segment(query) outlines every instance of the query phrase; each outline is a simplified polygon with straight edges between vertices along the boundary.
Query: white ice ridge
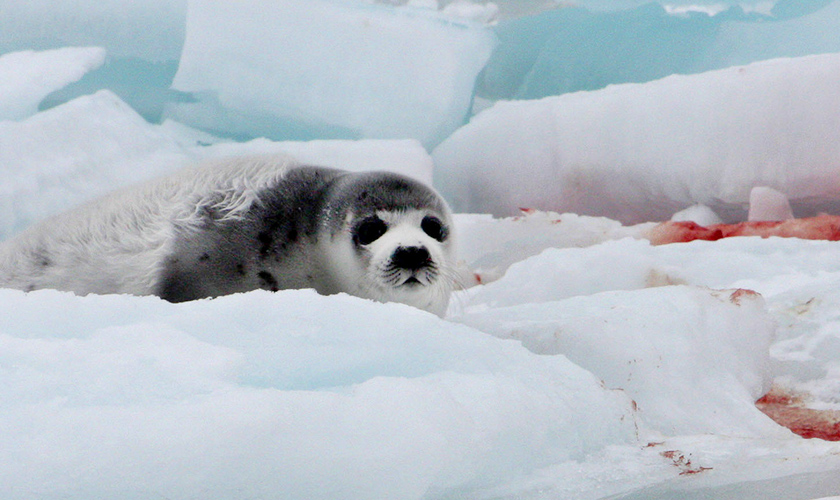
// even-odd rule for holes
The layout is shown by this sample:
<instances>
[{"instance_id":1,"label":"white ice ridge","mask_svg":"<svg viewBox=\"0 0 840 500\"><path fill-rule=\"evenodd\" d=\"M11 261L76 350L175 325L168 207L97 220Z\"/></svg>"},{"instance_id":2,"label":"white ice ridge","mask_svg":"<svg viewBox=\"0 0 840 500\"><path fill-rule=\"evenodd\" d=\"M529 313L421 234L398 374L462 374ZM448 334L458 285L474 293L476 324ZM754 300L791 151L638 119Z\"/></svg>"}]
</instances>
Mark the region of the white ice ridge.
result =
<instances>
[{"instance_id":1,"label":"white ice ridge","mask_svg":"<svg viewBox=\"0 0 840 500\"><path fill-rule=\"evenodd\" d=\"M515 216L523 208L606 216L628 223L669 219L674 212L698 203L708 206L728 222L745 219L750 190L756 186L782 187L801 217L836 206L840 184L836 173L840 167L840 97L835 83L840 80L840 53L788 59L780 59L689 76L675 75L649 83L616 85L597 91L575 93L533 101L501 102L477 116L433 151L436 168L435 183L457 211Z\"/></svg>"}]
</instances>

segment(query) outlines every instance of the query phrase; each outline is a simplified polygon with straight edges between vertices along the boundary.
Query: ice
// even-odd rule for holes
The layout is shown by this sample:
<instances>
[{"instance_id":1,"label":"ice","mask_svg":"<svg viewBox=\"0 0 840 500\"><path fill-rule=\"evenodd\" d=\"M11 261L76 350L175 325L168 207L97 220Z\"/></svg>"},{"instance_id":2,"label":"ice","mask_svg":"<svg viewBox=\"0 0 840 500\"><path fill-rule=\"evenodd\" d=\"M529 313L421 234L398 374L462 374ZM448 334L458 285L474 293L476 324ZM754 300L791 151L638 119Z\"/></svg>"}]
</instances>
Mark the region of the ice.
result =
<instances>
[{"instance_id":1,"label":"ice","mask_svg":"<svg viewBox=\"0 0 840 500\"><path fill-rule=\"evenodd\" d=\"M840 1L814 0L810 1L778 1L772 12L783 20L775 23L749 23L737 22L723 23L713 44L707 48L710 54L702 61L702 68L716 68L747 63L759 60L780 57L794 57L810 54L840 52L840 40L832 34L840 22Z\"/></svg>"},{"instance_id":2,"label":"ice","mask_svg":"<svg viewBox=\"0 0 840 500\"><path fill-rule=\"evenodd\" d=\"M87 72L100 66L105 60L105 50L91 46L90 48L65 48L38 52L28 51L7 53L0 56L0 120L19 120L36 114L39 102L50 93L80 79Z\"/></svg>"},{"instance_id":3,"label":"ice","mask_svg":"<svg viewBox=\"0 0 840 500\"><path fill-rule=\"evenodd\" d=\"M750 237L656 245L648 241L658 224L623 225L619 220L690 220L703 224L744 219L752 188L769 187L790 199L797 215L824 208L837 212L838 56L789 59L530 102L495 105L435 150L433 167L426 140L406 133L393 140L322 140L344 136L343 125L316 123L321 140L279 143L268 137L237 143L159 116L164 103L187 96L169 89L185 31L187 4L180 0L56 4L42 1L0 3L0 52L41 50L2 56L7 85L27 67L49 78L0 95L0 106L19 106L0 123L0 240L47 216L107 192L210 157L286 151L304 162L353 170L388 169L438 183L464 212L454 217L466 289L456 293L444 319L404 306L304 291L258 292L174 305L152 297L78 296L52 291L0 291L0 497L12 500L319 498L523 500L837 498L840 443L800 437L771 420L753 403L766 392L794 401L783 409L818 415L824 436L837 439L840 405L840 242ZM242 2L212 4L199 0L186 28L191 40L232 45L206 65L194 45L183 54L239 100L249 88L264 92L271 84L232 83L220 70L237 59L277 56L286 66L268 66L272 79L303 74L323 80L359 72L360 86L432 61L423 74L399 85L414 91L384 111L369 107L368 124L407 123L429 128L419 117L469 115L469 101L456 113L431 105L470 98L473 78L493 43L489 29L458 17L491 23L492 3L419 0L279 2L246 19L258 7ZM705 19L693 11L719 11L716 57L765 57L755 50L814 50L837 18L837 1L748 2L738 22L725 8L739 2L675 1L663 5L673 19ZM330 59L312 57L302 74L291 64L315 52L290 53L257 38L272 15L293 35L314 35L292 45L349 39ZM499 20L558 6L541 0L495 1ZM365 67L357 57L363 23L341 25L363 17L381 32L369 42L381 54ZM579 1L594 11L639 6L642 0ZM320 8L329 9L316 33L298 24ZM227 127L264 104L256 100L219 123ZM788 225L833 225L836 216L786 221ZM512 218L496 219L482 207L497 204ZM257 132L281 125L248 117ZM314 135L309 122L295 125L301 137ZM223 128L224 137L246 135L242 129ZM288 121L312 117L291 109ZM531 190L534 196L515 199L516 189ZM56 91L88 70L80 82ZM537 211L546 207L580 214ZM433 98L420 107L413 97Z\"/></svg>"},{"instance_id":4,"label":"ice","mask_svg":"<svg viewBox=\"0 0 840 500\"><path fill-rule=\"evenodd\" d=\"M604 13L585 9L585 2L580 6L547 11L539 15L503 21L495 28L501 42L482 74L476 91L480 97L491 99L533 99L575 91L599 89L611 84L650 81L676 73L691 74L780 57L794 57L819 53L840 52L840 39L834 35L840 19L840 1L818 1L780 2L779 8L765 14L754 11L746 12L738 5L712 16L690 6L676 6L669 2L651 2L630 10ZM725 3L719 2L711 8L719 11Z\"/></svg>"},{"instance_id":5,"label":"ice","mask_svg":"<svg viewBox=\"0 0 840 500\"><path fill-rule=\"evenodd\" d=\"M494 47L493 33L479 25L445 16L427 9L371 5L356 1L292 0L259 3L240 1L223 3L195 0L190 4L185 45L173 88L194 94L199 102L171 105L167 115L184 123L230 135L279 139L344 138L416 139L428 147L437 144L463 123L470 109L475 79Z\"/></svg>"},{"instance_id":6,"label":"ice","mask_svg":"<svg viewBox=\"0 0 840 500\"><path fill-rule=\"evenodd\" d=\"M532 99L574 91L599 89L609 84L648 81L686 70L713 41L717 22L707 16L687 18L669 15L659 3L650 3L631 11L599 14L577 6L549 11L536 16L519 18L500 24L495 28L501 41L478 81L477 95L491 99Z\"/></svg>"},{"instance_id":7,"label":"ice","mask_svg":"<svg viewBox=\"0 0 840 500\"><path fill-rule=\"evenodd\" d=\"M607 216L628 223L669 219L674 212L698 203L708 206L728 222L745 219L750 190L756 186L768 186L786 193L797 217L836 209L837 179L835 173L840 163L840 144L835 137L840 124L840 100L832 82L840 78L840 55L829 54L768 61L689 76L676 75L644 84L615 85L599 91L574 93L535 101L502 102L481 113L434 150L435 183L457 211L514 215L524 208Z\"/></svg>"},{"instance_id":8,"label":"ice","mask_svg":"<svg viewBox=\"0 0 840 500\"><path fill-rule=\"evenodd\" d=\"M77 297L65 293L1 291L0 340L4 373L1 448L7 456L0 489L6 498L142 498L150 493L170 497L228 498L232 495L349 498L447 498L457 494L471 498L605 498L611 494L639 498L693 498L712 491L717 498L739 498L745 491L788 491L783 476L799 477L812 498L835 491L838 445L795 438L760 414L751 403L772 378L807 373L777 359L795 357L797 337L814 337L824 318L836 317L839 268L835 243L736 238L730 240L655 247L626 238L589 247L547 251L515 266L499 282L472 290L460 303L469 313L444 320L402 305L374 303L346 296L322 297L310 291L247 294L183 304L127 296ZM688 285L645 288L650 267L673 273ZM789 316L789 307L817 294L824 297L803 323ZM753 286L765 295L703 289L697 286ZM547 269L560 264L578 272L563 273L564 290L550 287L557 279ZM514 338L541 355L528 353L516 342L489 336L451 321L465 321L496 336ZM799 367L834 363L828 353L820 359L799 356ZM597 234L599 220L581 219L576 228ZM523 297L519 290L539 284L542 295ZM617 268L639 277L623 286ZM484 245L497 249L502 242L488 233ZM590 274L604 292L584 286ZM773 341L771 318L780 326Z\"/></svg>"},{"instance_id":9,"label":"ice","mask_svg":"<svg viewBox=\"0 0 840 500\"><path fill-rule=\"evenodd\" d=\"M499 8L497 4L493 3L476 3L466 0L456 0L446 5L442 10L443 14L471 19L483 23L489 23L495 20L499 14Z\"/></svg>"},{"instance_id":10,"label":"ice","mask_svg":"<svg viewBox=\"0 0 840 500\"><path fill-rule=\"evenodd\" d=\"M802 10L811 5L825 4L827 0L781 0L777 1L759 0L665 0L660 3L675 12L692 12L719 13L736 6L748 12L752 11L769 12L777 4L793 4ZM572 5L579 5L597 11L609 11L624 10L652 3L648 0L578 0ZM517 0L506 0L512 3L517 3ZM536 3L540 0L531 0Z\"/></svg>"},{"instance_id":11,"label":"ice","mask_svg":"<svg viewBox=\"0 0 840 500\"><path fill-rule=\"evenodd\" d=\"M148 120L159 122L165 102L186 97L169 89L179 60L184 40L187 6L187 0L142 0L127 2L120 0L87 1L81 0L56 2L52 0L34 0L23 2L12 0L0 0L0 54L15 51L57 49L70 46L95 46L105 48L109 57L98 69L87 74L80 81L46 96L41 108L51 107L106 88L117 94Z\"/></svg>"},{"instance_id":12,"label":"ice","mask_svg":"<svg viewBox=\"0 0 840 500\"><path fill-rule=\"evenodd\" d=\"M679 222L684 221L690 221L698 224L702 226L708 226L723 223L722 219L710 208L701 204L695 204L674 214L670 220Z\"/></svg>"},{"instance_id":13,"label":"ice","mask_svg":"<svg viewBox=\"0 0 840 500\"><path fill-rule=\"evenodd\" d=\"M496 219L486 214L455 214L454 219L457 229L458 253L461 259L485 281L497 279L513 264L538 254L546 248L557 247L586 247L609 240L627 237L643 238L645 230L654 226L625 227L616 221L605 218L584 217L573 214L560 214L543 212L532 212L516 218Z\"/></svg>"},{"instance_id":14,"label":"ice","mask_svg":"<svg viewBox=\"0 0 840 500\"><path fill-rule=\"evenodd\" d=\"M761 186L757 186L752 189L750 193L750 197L748 217L748 221L777 221L793 219L792 209L787 198L784 194L774 189Z\"/></svg>"},{"instance_id":15,"label":"ice","mask_svg":"<svg viewBox=\"0 0 840 500\"><path fill-rule=\"evenodd\" d=\"M556 301L537 301L515 306L498 305L492 298L471 302L466 314L455 319L500 337L517 339L536 353L562 354L602 379L607 387L624 390L638 406L641 422L668 435L715 434L756 436L779 434L779 427L756 408L754 402L770 389L769 348L774 332L773 322L763 311L763 301L754 293L737 291L715 292L678 287L646 289L632 293L609 293ZM498 282L498 286L527 283L538 288L541 282L534 277L546 266L535 262L530 282L510 276ZM556 276L543 273L544 282L556 282ZM598 334L591 333L596 323Z\"/></svg>"},{"instance_id":16,"label":"ice","mask_svg":"<svg viewBox=\"0 0 840 500\"><path fill-rule=\"evenodd\" d=\"M777 2L770 0L667 0L661 2L668 12L685 15L689 13L700 12L711 14L721 13L733 7L749 12L760 12L766 14L780 10L778 4L785 4L783 13L787 16L801 15L806 12L817 9L831 0L784 0ZM573 2L564 0L496 0L492 2L474 1L470 3L488 6L496 6L502 20L532 15L555 9L573 7L581 7L597 12L608 12L621 11L638 7L651 3L651 0L577 0ZM409 0L373 0L379 3L395 4L416 3ZM443 9L454 3L465 3L465 0L439 0L438 2ZM430 4L437 0L416 0L417 3L426 3Z\"/></svg>"},{"instance_id":17,"label":"ice","mask_svg":"<svg viewBox=\"0 0 840 500\"><path fill-rule=\"evenodd\" d=\"M0 11L4 12L0 20L0 53L32 49L41 50L72 46L103 46L112 58L135 58L156 62L178 59L183 41L187 0L140 0L129 3L120 0L76 1L56 2L49 0L31 0L24 2L13 0L0 0Z\"/></svg>"},{"instance_id":18,"label":"ice","mask_svg":"<svg viewBox=\"0 0 840 500\"><path fill-rule=\"evenodd\" d=\"M318 140L297 142L293 141L276 142L263 139L258 139L245 143L220 143L201 150L202 155L215 157L254 154L288 153L302 163L311 165L326 166L352 171L388 170L409 176L427 184L431 184L434 167L431 158L421 144L415 140Z\"/></svg>"},{"instance_id":19,"label":"ice","mask_svg":"<svg viewBox=\"0 0 840 500\"><path fill-rule=\"evenodd\" d=\"M110 91L102 91L93 95L79 98L66 104L38 114L20 122L0 122L0 191L0 240L38 220L95 196L100 196L113 189L157 175L183 165L185 160L174 140L149 124Z\"/></svg>"},{"instance_id":20,"label":"ice","mask_svg":"<svg viewBox=\"0 0 840 500\"><path fill-rule=\"evenodd\" d=\"M634 441L631 402L620 393L604 389L594 376L560 356L534 356L515 342L503 342L408 307L378 304L346 296L322 297L309 290L277 294L260 292L174 306L154 298L111 296L81 298L55 292L25 294L3 290L4 313L0 325L5 383L0 394L3 410L1 490L5 498L138 498L150 494L172 498L188 497L199 491L208 499L236 496L299 498L418 498L428 493L496 485L505 478L561 460L581 458L608 443ZM55 314L36 314L48 303Z\"/></svg>"}]
</instances>

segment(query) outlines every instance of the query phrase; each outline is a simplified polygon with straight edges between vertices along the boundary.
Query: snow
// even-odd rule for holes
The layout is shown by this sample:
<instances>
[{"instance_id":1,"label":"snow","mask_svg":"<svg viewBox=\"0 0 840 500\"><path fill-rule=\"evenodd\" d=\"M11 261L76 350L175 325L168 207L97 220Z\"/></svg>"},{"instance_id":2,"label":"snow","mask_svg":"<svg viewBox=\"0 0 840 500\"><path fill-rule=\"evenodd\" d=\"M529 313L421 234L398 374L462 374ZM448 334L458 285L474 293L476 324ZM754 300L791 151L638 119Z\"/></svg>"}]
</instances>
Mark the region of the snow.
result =
<instances>
[{"instance_id":1,"label":"snow","mask_svg":"<svg viewBox=\"0 0 840 500\"><path fill-rule=\"evenodd\" d=\"M87 72L99 66L104 62L105 52L100 48L67 48L38 52L30 51L9 53L0 56L0 93L3 97L3 104L0 108L0 120L20 120L36 113L38 104L50 93L80 79ZM33 87L38 88L36 92L31 91Z\"/></svg>"},{"instance_id":2,"label":"snow","mask_svg":"<svg viewBox=\"0 0 840 500\"><path fill-rule=\"evenodd\" d=\"M767 61L694 75L674 75L650 83L614 85L600 91L571 93L534 101L501 102L476 116L434 150L435 183L457 211L511 216L526 208L607 216L628 223L668 219L675 212L698 203L708 206L728 222L745 219L750 190L756 186L768 186L787 195L798 217L836 208L840 146L836 132L840 127L840 98L833 83L840 78L840 54L830 54ZM517 182L509 182L514 171Z\"/></svg>"},{"instance_id":3,"label":"snow","mask_svg":"<svg viewBox=\"0 0 840 500\"><path fill-rule=\"evenodd\" d=\"M444 14L456 17L460 17L474 20L483 23L490 23L498 17L499 13L499 7L494 2L482 4L476 3L466 0L457 0L446 5L442 10Z\"/></svg>"},{"instance_id":4,"label":"snow","mask_svg":"<svg viewBox=\"0 0 840 500\"><path fill-rule=\"evenodd\" d=\"M493 484L518 472L582 456L608 443L632 441L634 434L629 400L620 393L604 389L593 375L560 356L534 356L515 342L503 342L408 307L391 304L384 306L347 296L321 297L310 291L246 294L179 306L131 297L74 297L55 292L28 294L4 291L1 300L10 309L3 318L4 412L2 490L4 498L70 496L90 498L134 497L149 492L166 497L185 498L203 490L205 498L253 497L418 498L428 491ZM56 315L33 314L52 303ZM586 433L580 434L581 422L588 422Z\"/></svg>"},{"instance_id":5,"label":"snow","mask_svg":"<svg viewBox=\"0 0 840 500\"><path fill-rule=\"evenodd\" d=\"M710 208L701 204L696 204L677 212L671 216L671 221L690 221L698 224L702 226L707 226L724 223L721 218Z\"/></svg>"},{"instance_id":6,"label":"snow","mask_svg":"<svg viewBox=\"0 0 840 500\"><path fill-rule=\"evenodd\" d=\"M670 435L713 434L744 435L780 433L777 425L758 411L753 403L770 389L769 347L775 332L770 316L762 317L764 303L758 297L738 292L712 292L686 287L661 287L631 292L595 294L555 301L525 297L531 303L510 305L500 304L492 298L471 302L466 314L455 319L502 338L514 338L533 351L542 354L562 354L600 378L610 388L620 388L635 401L642 421L648 426ZM546 260L528 261L533 268L526 278L521 277L522 270L512 268L496 289L505 285L541 282L536 278L541 270L547 281L555 281L560 273L546 273ZM597 324L598 334L592 334L593 324Z\"/></svg>"},{"instance_id":7,"label":"snow","mask_svg":"<svg viewBox=\"0 0 840 500\"><path fill-rule=\"evenodd\" d=\"M146 122L114 94L106 90L90 96L85 96L18 122L0 122L0 172L4 181L0 185L0 237L6 237L39 219L121 186L137 182L183 164L184 158L177 154L177 142L172 138Z\"/></svg>"},{"instance_id":8,"label":"snow","mask_svg":"<svg viewBox=\"0 0 840 500\"><path fill-rule=\"evenodd\" d=\"M806 387L826 404L837 403L837 359L827 347L836 344L839 268L836 243L746 238L655 247L627 237L583 248L548 249L511 267L501 280L460 293L447 320L398 304L379 304L347 296L321 297L310 291L258 292L175 305L151 297L78 296L57 292L0 291L3 386L3 489L4 498L140 498L149 492L169 498L251 496L358 498L444 498L460 490L475 498L557 498L539 492L564 492L563 498L601 498L610 494L712 489L793 474L822 478L804 490L819 496L829 493L837 475L819 474L840 467L840 447L820 440L802 440L769 420L752 403L774 380ZM647 288L653 270L686 284ZM679 473L694 467L715 471L690 483ZM763 296L731 289L718 291L706 289L744 286L759 290ZM807 320L795 320L804 304L809 308ZM674 456L674 451L691 458L692 466ZM541 220L528 221L536 231Z\"/></svg>"},{"instance_id":9,"label":"snow","mask_svg":"<svg viewBox=\"0 0 840 500\"><path fill-rule=\"evenodd\" d=\"M768 187L757 186L752 189L750 193L750 197L748 217L748 221L777 221L793 219L792 209L786 196L782 193Z\"/></svg>"},{"instance_id":10,"label":"snow","mask_svg":"<svg viewBox=\"0 0 840 500\"><path fill-rule=\"evenodd\" d=\"M436 184L453 204L465 289L456 292L444 319L400 304L382 304L344 295L324 297L311 291L255 292L177 305L154 298L0 290L0 498L9 499L287 498L552 500L643 499L837 499L840 492L840 442L801 438L763 413L754 403L769 391L797 400L791 409L818 412L831 430L840 420L840 242L786 238L737 237L657 246L647 240L658 225L644 221L689 220L704 225L745 220L748 208L766 215L789 199L796 215L827 208L837 213L838 55L800 57L526 102L498 103L447 138L430 156L426 149L451 131L415 132L446 115L452 130L468 115L474 80L494 41L489 28L469 20L542 9L542 1L456 2L411 2L407 7L347 0L265 3L263 9L291 9L276 23L315 35L302 21L321 9L319 31L348 37L340 59L327 63L328 51L291 53L247 38L267 28L269 15L232 22L253 12L244 2L221 3L172 1L144 0L121 12L116 2L6 3L0 9L18 15L20 28L0 22L0 111L0 165L0 239L81 202L205 158L282 151L309 163L353 169L390 169ZM322 134L307 142L223 139L173 119L154 120L114 89L78 86L53 105L44 105L79 77L102 83L113 58L180 63L179 85L202 71L246 113L280 103L267 93L282 75L309 75L318 84L355 70L370 86L426 62L438 64L404 87L443 106L421 105L404 95L384 111L359 102L369 140ZM222 71L244 53L260 64L275 57L288 66L268 64L264 83L232 82ZM801 26L835 18L838 2L805 2L789 18ZM130 73L129 85L162 108L170 87ZM362 26L382 28L367 42L377 53L368 66L354 58ZM791 23L744 23L760 38ZM242 134L235 113L219 124L226 138ZM697 10L731 2L673 2L668 7ZM379 134L394 124L421 127L410 133ZM780 17L786 2L768 9L753 1L747 6ZM38 39L37 15L57 41ZM641 3L591 1L583 5L604 8ZM162 33L134 42L126 33ZM353 107L336 100L336 117ZM179 29L188 42L180 55ZM214 43L204 54L193 44Z\"/></svg>"}]
</instances>

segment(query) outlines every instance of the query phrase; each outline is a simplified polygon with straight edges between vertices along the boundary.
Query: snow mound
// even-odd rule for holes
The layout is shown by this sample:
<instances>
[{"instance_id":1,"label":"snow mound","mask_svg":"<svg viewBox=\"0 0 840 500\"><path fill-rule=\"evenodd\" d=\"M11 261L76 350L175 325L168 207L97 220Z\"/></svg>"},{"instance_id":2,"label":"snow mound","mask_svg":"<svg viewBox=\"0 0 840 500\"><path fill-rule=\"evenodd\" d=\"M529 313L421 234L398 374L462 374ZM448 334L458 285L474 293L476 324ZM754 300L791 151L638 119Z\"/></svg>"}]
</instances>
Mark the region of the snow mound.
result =
<instances>
[{"instance_id":1,"label":"snow mound","mask_svg":"<svg viewBox=\"0 0 840 500\"><path fill-rule=\"evenodd\" d=\"M105 50L91 46L90 48L65 48L39 52L31 51L6 53L0 56L0 120L19 120L36 114L39 102L50 93L80 79L85 73L102 65L105 59Z\"/></svg>"},{"instance_id":2,"label":"snow mound","mask_svg":"<svg viewBox=\"0 0 840 500\"><path fill-rule=\"evenodd\" d=\"M0 147L0 174L4 180L0 187L0 240L5 238L42 218L114 189L182 166L185 160L175 140L148 123L110 91L101 91L38 114L20 122L0 122L0 133L3 143L14 144L13 148Z\"/></svg>"},{"instance_id":3,"label":"snow mound","mask_svg":"<svg viewBox=\"0 0 840 500\"><path fill-rule=\"evenodd\" d=\"M840 163L840 141L835 140L840 124L840 99L833 83L840 78L840 54L831 54L763 62L690 76L671 76L651 83L616 85L599 91L575 93L541 100L500 103L481 113L434 150L435 183L456 211L514 215L521 207L610 217L628 223L670 219L672 213L697 203L705 204L728 222L745 219L750 190L756 186L772 187L789 197L796 216L814 215L817 210L837 209L838 182L836 172Z\"/></svg>"},{"instance_id":4,"label":"snow mound","mask_svg":"<svg viewBox=\"0 0 840 500\"><path fill-rule=\"evenodd\" d=\"M454 319L501 337L521 340L526 347L540 354L562 354L602 379L609 388L624 390L637 403L642 423L667 435L714 434L737 435L776 435L781 429L755 407L754 402L770 388L769 347L774 335L774 323L764 309L764 302L756 292L741 290L718 292L687 287L667 287L625 292L612 292L553 301L528 298L527 303L506 306L502 295L496 299L489 292L481 300L472 300L465 314ZM507 284L541 283L533 277L544 267L542 259L530 259L520 267L531 266L531 282L513 270L495 285L497 290ZM555 282L558 276L543 274L542 283Z\"/></svg>"},{"instance_id":5,"label":"snow mound","mask_svg":"<svg viewBox=\"0 0 840 500\"><path fill-rule=\"evenodd\" d=\"M420 498L423 494L494 485L523 471L534 470L560 460L578 459L608 444L635 440L631 403L622 393L604 389L594 376L560 356L537 356L514 342L504 342L405 306L375 303L347 296L322 297L310 291L276 293L259 292L176 305L155 299L120 296L79 297L50 291L30 293L0 291L6 312L0 320L3 383L0 393L2 412L0 491L4 498L139 498L150 493L171 498L189 497L199 490L208 499L236 496L304 498ZM49 303L50 315L38 313Z\"/></svg>"}]
</instances>

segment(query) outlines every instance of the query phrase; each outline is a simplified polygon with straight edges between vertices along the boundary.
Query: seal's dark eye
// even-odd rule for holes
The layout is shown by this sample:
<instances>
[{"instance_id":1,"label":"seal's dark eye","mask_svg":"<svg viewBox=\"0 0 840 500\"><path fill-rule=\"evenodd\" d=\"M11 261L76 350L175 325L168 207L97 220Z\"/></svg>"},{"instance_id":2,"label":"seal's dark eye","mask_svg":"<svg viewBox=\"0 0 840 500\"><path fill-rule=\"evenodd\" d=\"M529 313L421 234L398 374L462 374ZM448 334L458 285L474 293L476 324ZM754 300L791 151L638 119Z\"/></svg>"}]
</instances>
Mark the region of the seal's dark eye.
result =
<instances>
[{"instance_id":1,"label":"seal's dark eye","mask_svg":"<svg viewBox=\"0 0 840 500\"><path fill-rule=\"evenodd\" d=\"M372 243L382 236L387 230L387 225L379 218L374 215L363 220L356 228L354 234L354 240L357 245L368 245Z\"/></svg>"},{"instance_id":2,"label":"seal's dark eye","mask_svg":"<svg viewBox=\"0 0 840 500\"><path fill-rule=\"evenodd\" d=\"M445 240L447 236L447 231L440 220L438 218L431 216L425 216L421 223L421 228L427 235L436 240L441 242Z\"/></svg>"}]
</instances>

